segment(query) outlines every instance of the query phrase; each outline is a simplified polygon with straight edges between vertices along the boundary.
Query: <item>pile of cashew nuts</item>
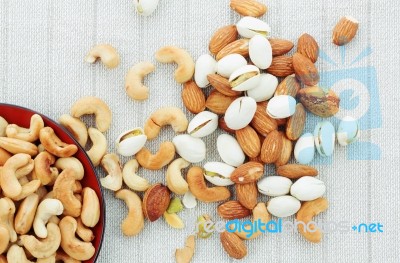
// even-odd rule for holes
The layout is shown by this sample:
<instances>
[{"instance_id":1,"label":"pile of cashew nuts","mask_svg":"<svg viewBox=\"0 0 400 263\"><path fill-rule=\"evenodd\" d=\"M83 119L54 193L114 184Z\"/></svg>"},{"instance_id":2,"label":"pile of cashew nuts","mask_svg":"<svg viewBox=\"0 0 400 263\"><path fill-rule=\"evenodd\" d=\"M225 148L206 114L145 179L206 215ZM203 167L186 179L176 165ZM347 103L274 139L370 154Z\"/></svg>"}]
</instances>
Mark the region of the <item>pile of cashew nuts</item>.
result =
<instances>
[{"instance_id":1,"label":"pile of cashew nuts","mask_svg":"<svg viewBox=\"0 0 400 263\"><path fill-rule=\"evenodd\" d=\"M15 124L10 124L0 116L0 263L29 262L79 262L88 260L94 256L96 250L92 243L94 234L91 228L96 226L100 217L100 203L96 192L89 187L83 187L80 181L84 178L84 169L82 164L74 155L78 150L77 145L64 143L56 134L51 127L45 127L42 117L35 113L31 118L29 127L21 127ZM92 103L83 109L81 103L86 103L84 99L75 105L71 111L71 115L63 115L60 121L76 136L79 142L84 145L89 137L93 142L92 148L88 152L92 160L100 162L101 157L99 151L104 146L101 130L105 131L108 127L110 122L101 115L96 115L97 129L91 128L87 131L86 126L76 117L86 114L98 113L99 109Z\"/></svg>"}]
</instances>

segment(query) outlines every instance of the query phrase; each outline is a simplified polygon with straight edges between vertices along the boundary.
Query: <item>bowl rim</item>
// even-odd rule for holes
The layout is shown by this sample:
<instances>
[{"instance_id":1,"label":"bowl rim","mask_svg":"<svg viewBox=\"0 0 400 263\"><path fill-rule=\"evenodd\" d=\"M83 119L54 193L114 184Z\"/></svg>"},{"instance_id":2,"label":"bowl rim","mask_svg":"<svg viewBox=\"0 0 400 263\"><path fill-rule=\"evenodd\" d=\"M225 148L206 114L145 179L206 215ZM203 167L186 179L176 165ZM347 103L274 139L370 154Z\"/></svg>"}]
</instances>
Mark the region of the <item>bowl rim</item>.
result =
<instances>
[{"instance_id":1,"label":"bowl rim","mask_svg":"<svg viewBox=\"0 0 400 263\"><path fill-rule=\"evenodd\" d=\"M85 150L77 141L70 132L66 129L60 124L47 116L34 110L21 106L13 104L5 103L0 102L0 106L6 106L8 107L21 109L27 111L31 113L40 115L43 118L47 121L57 126L66 133L83 153L86 157L89 162L90 166L93 171L95 175L96 180L100 190L102 203L103 205L103 209L104 215L103 213L102 220L103 226L98 249L97 249L95 257L93 262L96 262L103 244L105 231L106 227L106 204L104 198L104 193L102 188L98 177L97 176L95 168L92 162L87 154Z\"/></svg>"}]
</instances>

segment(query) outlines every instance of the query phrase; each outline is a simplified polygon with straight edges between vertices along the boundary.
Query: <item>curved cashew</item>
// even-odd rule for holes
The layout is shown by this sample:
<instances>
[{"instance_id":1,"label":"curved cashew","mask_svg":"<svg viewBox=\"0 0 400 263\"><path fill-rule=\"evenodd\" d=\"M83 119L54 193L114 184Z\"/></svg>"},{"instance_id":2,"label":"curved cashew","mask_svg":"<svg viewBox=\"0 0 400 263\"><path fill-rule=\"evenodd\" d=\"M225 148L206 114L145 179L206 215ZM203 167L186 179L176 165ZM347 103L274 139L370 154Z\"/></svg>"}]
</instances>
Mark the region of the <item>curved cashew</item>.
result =
<instances>
[{"instance_id":1,"label":"curved cashew","mask_svg":"<svg viewBox=\"0 0 400 263\"><path fill-rule=\"evenodd\" d=\"M190 262L194 254L195 246L195 236L193 235L191 235L187 237L184 248L180 248L176 249L175 255L176 261L178 263L186 263Z\"/></svg>"},{"instance_id":2,"label":"curved cashew","mask_svg":"<svg viewBox=\"0 0 400 263\"><path fill-rule=\"evenodd\" d=\"M75 181L74 186L73 184L72 190L74 194L79 194L81 193L83 188L82 187L82 183L81 185L80 181Z\"/></svg>"},{"instance_id":3,"label":"curved cashew","mask_svg":"<svg viewBox=\"0 0 400 263\"><path fill-rule=\"evenodd\" d=\"M149 140L156 138L160 132L161 128L166 125L171 125L175 132L182 132L186 131L188 125L188 121L185 115L182 110L176 107L164 107L154 111L146 122L144 126L144 131L146 135Z\"/></svg>"},{"instance_id":4,"label":"curved cashew","mask_svg":"<svg viewBox=\"0 0 400 263\"><path fill-rule=\"evenodd\" d=\"M89 187L85 187L82 192L83 201L82 208L81 219L83 224L88 227L93 227L98 223L100 216L100 203L97 195L95 191Z\"/></svg>"},{"instance_id":5,"label":"curved cashew","mask_svg":"<svg viewBox=\"0 0 400 263\"><path fill-rule=\"evenodd\" d=\"M8 123L4 118L0 116L0 137L5 137L6 135L6 129L8 125Z\"/></svg>"},{"instance_id":6,"label":"curved cashew","mask_svg":"<svg viewBox=\"0 0 400 263\"><path fill-rule=\"evenodd\" d=\"M44 127L44 122L41 116L37 114L33 114L30 121L30 126L27 130L27 128L19 127L18 125L14 124L9 124L7 127L6 131L7 137L12 138L14 138L22 140L29 142L34 142L39 139L39 134L40 130Z\"/></svg>"},{"instance_id":7,"label":"curved cashew","mask_svg":"<svg viewBox=\"0 0 400 263\"><path fill-rule=\"evenodd\" d=\"M85 261L83 260L88 260L95 254L95 249L91 242L83 242L77 239L75 235L77 227L77 222L74 218L70 216L66 216L61 220L59 225L61 232L61 246L64 251L70 256L75 259Z\"/></svg>"},{"instance_id":8,"label":"curved cashew","mask_svg":"<svg viewBox=\"0 0 400 263\"><path fill-rule=\"evenodd\" d=\"M214 187L207 187L204 177L204 172L202 168L195 166L189 169L187 176L187 180L190 190L195 197L200 200L204 202L215 202L224 200L230 198L231 194L228 188L222 186Z\"/></svg>"},{"instance_id":9,"label":"curved cashew","mask_svg":"<svg viewBox=\"0 0 400 263\"><path fill-rule=\"evenodd\" d=\"M122 223L121 228L124 235L131 236L138 235L144 227L144 218L142 210L142 202L139 196L135 193L127 189L123 189L116 192L116 198L123 200L127 206L129 211L127 216Z\"/></svg>"},{"instance_id":10,"label":"curved cashew","mask_svg":"<svg viewBox=\"0 0 400 263\"><path fill-rule=\"evenodd\" d=\"M84 241L87 242L91 242L94 238L95 237L92 230L91 229L86 227L82 222L81 218L78 218L77 221L77 228L76 232L79 237Z\"/></svg>"},{"instance_id":11,"label":"curved cashew","mask_svg":"<svg viewBox=\"0 0 400 263\"><path fill-rule=\"evenodd\" d=\"M117 155L113 154L107 154L102 158L101 162L101 166L102 165L104 169L108 174L106 177L100 179L100 182L102 186L108 189L115 191L117 191L122 188L122 173L119 159Z\"/></svg>"},{"instance_id":12,"label":"curved cashew","mask_svg":"<svg viewBox=\"0 0 400 263\"><path fill-rule=\"evenodd\" d=\"M19 245L13 244L9 249L7 253L7 262L12 263L33 263L33 262L28 260L24 250L23 248L18 246Z\"/></svg>"},{"instance_id":13,"label":"curved cashew","mask_svg":"<svg viewBox=\"0 0 400 263\"><path fill-rule=\"evenodd\" d=\"M252 212L253 216L253 222L260 220L262 223L266 223L270 221L271 217L266 207L266 203L260 202L254 207ZM244 231L240 231L236 230L234 233L242 239L249 240L253 239L261 235L262 233L261 231L257 231L252 234L253 235L248 236L248 233ZM251 227L247 225L246 227L245 225L245 229L250 230ZM230 228L233 229L233 227L231 224Z\"/></svg>"},{"instance_id":14,"label":"curved cashew","mask_svg":"<svg viewBox=\"0 0 400 263\"><path fill-rule=\"evenodd\" d=\"M22 186L27 185L25 184L29 183L29 179L25 176L23 176L19 178L18 181L21 185Z\"/></svg>"},{"instance_id":15,"label":"curved cashew","mask_svg":"<svg viewBox=\"0 0 400 263\"><path fill-rule=\"evenodd\" d=\"M85 147L88 137L88 133L87 128L84 122L83 122L78 118L73 117L67 114L62 114L59 119L59 123L63 126L69 131L82 147Z\"/></svg>"},{"instance_id":16,"label":"curved cashew","mask_svg":"<svg viewBox=\"0 0 400 263\"><path fill-rule=\"evenodd\" d=\"M193 59L189 53L185 50L178 47L172 46L166 46L159 49L155 54L156 60L162 63L177 63L178 66L174 74L175 80L179 83L184 83L190 80L194 74L195 66Z\"/></svg>"},{"instance_id":17,"label":"curved cashew","mask_svg":"<svg viewBox=\"0 0 400 263\"><path fill-rule=\"evenodd\" d=\"M5 225L0 224L0 255L2 254L8 249L10 241L10 235L9 231Z\"/></svg>"},{"instance_id":18,"label":"curved cashew","mask_svg":"<svg viewBox=\"0 0 400 263\"><path fill-rule=\"evenodd\" d=\"M321 241L323 235L321 230L316 228L315 224L310 226L308 223L313 220L313 217L324 211L328 208L328 203L327 199L323 198L318 198L318 199L311 201L304 202L301 207L296 216L296 220L305 224L306 224L307 228L313 231L305 231L303 224L298 224L298 230L303 237L304 237L309 241L313 243L317 243Z\"/></svg>"},{"instance_id":19,"label":"curved cashew","mask_svg":"<svg viewBox=\"0 0 400 263\"><path fill-rule=\"evenodd\" d=\"M49 224L50 222L58 225L60 221L60 219L56 216L54 215L50 217L48 221Z\"/></svg>"},{"instance_id":20,"label":"curved cashew","mask_svg":"<svg viewBox=\"0 0 400 263\"><path fill-rule=\"evenodd\" d=\"M58 199L54 199L51 198L41 201L37 209L35 217L33 223L33 228L36 235L40 238L46 238L48 233L47 232L46 225L50 218L51 217L55 215L60 215L63 213L64 207L63 209L63 204Z\"/></svg>"},{"instance_id":21,"label":"curved cashew","mask_svg":"<svg viewBox=\"0 0 400 263\"><path fill-rule=\"evenodd\" d=\"M108 44L98 44L92 48L86 56L85 58L85 62L90 63L95 63L97 59L100 59L101 61L107 68L111 69L115 68L119 65L120 61L120 58L118 53L116 49L112 46Z\"/></svg>"},{"instance_id":22,"label":"curved cashew","mask_svg":"<svg viewBox=\"0 0 400 263\"><path fill-rule=\"evenodd\" d=\"M14 226L16 233L20 234L21 235L28 233L32 226L35 216L39 201L39 197L37 194L33 193L25 198L19 207L14 220Z\"/></svg>"},{"instance_id":23,"label":"curved cashew","mask_svg":"<svg viewBox=\"0 0 400 263\"><path fill-rule=\"evenodd\" d=\"M16 177L19 179L27 176L33 171L34 167L34 160L30 159L28 163L24 166L20 168L18 168L15 172ZM37 179L36 177L35 179Z\"/></svg>"},{"instance_id":24,"label":"curved cashew","mask_svg":"<svg viewBox=\"0 0 400 263\"><path fill-rule=\"evenodd\" d=\"M84 176L84 169L82 164L77 158L73 157L68 157L64 158L60 158L55 162L54 166L60 170L70 169L74 170L76 180L82 180Z\"/></svg>"},{"instance_id":25,"label":"curved cashew","mask_svg":"<svg viewBox=\"0 0 400 263\"><path fill-rule=\"evenodd\" d=\"M57 224L51 223L47 223L47 230L48 234L46 238L39 240L33 235L22 235L20 238L23 245L34 257L39 258L45 258L49 257L56 252L59 247L61 243L61 234L60 229Z\"/></svg>"},{"instance_id":26,"label":"curved cashew","mask_svg":"<svg viewBox=\"0 0 400 263\"><path fill-rule=\"evenodd\" d=\"M5 226L8 230L9 234L9 238L11 242L16 242L17 240L17 235L14 229L14 217L15 211L16 209L13 201L6 197L0 199L0 225L1 225Z\"/></svg>"},{"instance_id":27,"label":"curved cashew","mask_svg":"<svg viewBox=\"0 0 400 263\"><path fill-rule=\"evenodd\" d=\"M107 149L107 141L105 136L98 130L94 128L89 128L88 131L89 137L93 144L90 150L87 151L87 153L92 162L94 166L98 166L99 165L101 160L106 153Z\"/></svg>"},{"instance_id":28,"label":"curved cashew","mask_svg":"<svg viewBox=\"0 0 400 263\"><path fill-rule=\"evenodd\" d=\"M86 114L95 114L95 119L96 125L99 131L103 132L107 131L111 124L112 114L110 109L108 105L102 100L96 97L83 97L74 103L71 109L71 115L78 118Z\"/></svg>"},{"instance_id":29,"label":"curved cashew","mask_svg":"<svg viewBox=\"0 0 400 263\"><path fill-rule=\"evenodd\" d=\"M45 151L46 150L43 145L43 144L40 143L37 147L38 147L38 151L39 153Z\"/></svg>"},{"instance_id":30,"label":"curved cashew","mask_svg":"<svg viewBox=\"0 0 400 263\"><path fill-rule=\"evenodd\" d=\"M50 127L46 127L40 130L40 141L46 150L47 151L52 154L58 157L69 157L73 155L77 152L78 148L76 145L72 144L68 144L64 142L55 134L54 130Z\"/></svg>"},{"instance_id":31,"label":"curved cashew","mask_svg":"<svg viewBox=\"0 0 400 263\"><path fill-rule=\"evenodd\" d=\"M141 177L136 174L138 170L139 166L139 164L136 159L132 159L125 164L123 168L122 174L123 176L123 180L127 186L133 190L138 191L146 191L150 186L149 182L145 179Z\"/></svg>"},{"instance_id":32,"label":"curved cashew","mask_svg":"<svg viewBox=\"0 0 400 263\"><path fill-rule=\"evenodd\" d=\"M78 217L81 213L82 204L79 199L75 196L73 191L75 184L75 174L73 170L69 169L65 169L57 178L54 184L52 193L53 191L54 198L60 200L64 208L63 215L69 215L74 217Z\"/></svg>"},{"instance_id":33,"label":"curved cashew","mask_svg":"<svg viewBox=\"0 0 400 263\"><path fill-rule=\"evenodd\" d=\"M35 192L38 196L40 201L44 199L43 198L47 195L48 192L46 188L47 187L41 186L36 190L37 191Z\"/></svg>"},{"instance_id":34,"label":"curved cashew","mask_svg":"<svg viewBox=\"0 0 400 263\"><path fill-rule=\"evenodd\" d=\"M58 175L58 169L55 167L51 167L55 162L56 159L53 155L46 151L40 153L35 157L34 162L35 176L41 181L42 185L49 185L54 184L55 181Z\"/></svg>"},{"instance_id":35,"label":"curved cashew","mask_svg":"<svg viewBox=\"0 0 400 263\"><path fill-rule=\"evenodd\" d=\"M11 154L2 148L0 148L0 166L3 166L6 161L13 155Z\"/></svg>"},{"instance_id":36,"label":"curved cashew","mask_svg":"<svg viewBox=\"0 0 400 263\"><path fill-rule=\"evenodd\" d=\"M126 76L125 83L125 90L129 97L135 100L144 100L148 98L149 89L145 86L142 83L145 76L154 71L155 68L153 64L149 62L140 62L132 67L128 72Z\"/></svg>"},{"instance_id":37,"label":"curved cashew","mask_svg":"<svg viewBox=\"0 0 400 263\"><path fill-rule=\"evenodd\" d=\"M19 201L24 199L28 196L36 192L37 190L41 185L40 180L33 180L23 185L21 193L18 196L11 198L15 201Z\"/></svg>"},{"instance_id":38,"label":"curved cashew","mask_svg":"<svg viewBox=\"0 0 400 263\"><path fill-rule=\"evenodd\" d=\"M81 263L81 261L75 259L66 254L64 251L60 250L58 252L57 250L56 257L56 262L60 262L59 261L66 263Z\"/></svg>"},{"instance_id":39,"label":"curved cashew","mask_svg":"<svg viewBox=\"0 0 400 263\"><path fill-rule=\"evenodd\" d=\"M0 137L0 148L2 148L8 152L14 154L24 153L29 155L34 156L38 154L38 148L35 144L25 141L13 138L4 137Z\"/></svg>"},{"instance_id":40,"label":"curved cashew","mask_svg":"<svg viewBox=\"0 0 400 263\"><path fill-rule=\"evenodd\" d=\"M158 170L170 163L173 159L175 155L175 147L172 142L166 141L168 142L165 142L161 143L160 147L157 153L153 155L148 149L144 147L136 154L136 158L140 165L145 168L147 169L154 170Z\"/></svg>"},{"instance_id":41,"label":"curved cashew","mask_svg":"<svg viewBox=\"0 0 400 263\"><path fill-rule=\"evenodd\" d=\"M188 167L190 164L189 162L182 158L177 158L179 159L174 160L168 167L166 174L167 187L173 192L176 194L182 195L186 193L189 189L188 183L186 181L183 177L181 173L181 170Z\"/></svg>"}]
</instances>

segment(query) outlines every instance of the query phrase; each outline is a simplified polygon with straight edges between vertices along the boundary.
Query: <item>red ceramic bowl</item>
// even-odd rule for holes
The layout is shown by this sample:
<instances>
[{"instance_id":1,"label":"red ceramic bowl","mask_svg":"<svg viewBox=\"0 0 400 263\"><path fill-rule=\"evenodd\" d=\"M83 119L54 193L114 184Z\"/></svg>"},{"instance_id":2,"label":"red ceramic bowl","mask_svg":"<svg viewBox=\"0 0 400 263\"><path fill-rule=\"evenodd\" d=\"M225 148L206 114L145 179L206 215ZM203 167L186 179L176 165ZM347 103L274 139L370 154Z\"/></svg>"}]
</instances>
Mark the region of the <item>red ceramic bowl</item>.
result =
<instances>
[{"instance_id":1,"label":"red ceramic bowl","mask_svg":"<svg viewBox=\"0 0 400 263\"><path fill-rule=\"evenodd\" d=\"M85 175L81 182L83 187L90 187L96 192L100 201L100 206L101 210L99 223L93 228L95 238L92 242L96 250L96 254L89 260L85 262L96 262L102 243L105 225L105 209L103 196L99 181L98 180L92 163L84 150L77 142L67 130L66 130L56 122L45 116L32 110L14 105L0 103L0 115L10 123L16 124L23 127L29 127L31 115L38 114L43 118L45 126L53 128L58 137L63 141L70 144L74 144L78 146L78 152L73 156L80 160L85 170Z\"/></svg>"}]
</instances>

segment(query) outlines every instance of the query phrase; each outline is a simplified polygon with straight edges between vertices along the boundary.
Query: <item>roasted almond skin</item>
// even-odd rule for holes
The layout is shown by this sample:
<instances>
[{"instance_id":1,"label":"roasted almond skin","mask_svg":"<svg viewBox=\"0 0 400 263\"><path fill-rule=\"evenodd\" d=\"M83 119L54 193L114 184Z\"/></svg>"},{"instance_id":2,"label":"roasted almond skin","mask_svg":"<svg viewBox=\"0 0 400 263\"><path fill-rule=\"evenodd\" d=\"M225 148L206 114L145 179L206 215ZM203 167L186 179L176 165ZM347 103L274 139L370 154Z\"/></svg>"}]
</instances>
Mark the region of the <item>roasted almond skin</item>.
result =
<instances>
[{"instance_id":1,"label":"roasted almond skin","mask_svg":"<svg viewBox=\"0 0 400 263\"><path fill-rule=\"evenodd\" d=\"M219 128L220 128L226 132L233 134L235 134L236 131L229 128L226 123L223 117L219 118L218 124Z\"/></svg>"},{"instance_id":2,"label":"roasted almond skin","mask_svg":"<svg viewBox=\"0 0 400 263\"><path fill-rule=\"evenodd\" d=\"M220 60L222 58L230 54L239 54L245 57L247 57L249 54L249 39L239 39L237 40L232 42L227 45L221 50L220 50L216 56L216 60Z\"/></svg>"},{"instance_id":3,"label":"roasted almond skin","mask_svg":"<svg viewBox=\"0 0 400 263\"><path fill-rule=\"evenodd\" d=\"M242 239L240 239L235 233L227 232L229 231L225 231L221 233L220 234L220 240L222 245L224 249L230 257L237 259L241 259L245 257L247 254L247 247Z\"/></svg>"},{"instance_id":4,"label":"roasted almond skin","mask_svg":"<svg viewBox=\"0 0 400 263\"><path fill-rule=\"evenodd\" d=\"M235 184L236 191L236 195L239 202L245 207L251 210L257 205L257 201L258 191L256 182L251 182L253 183L241 184Z\"/></svg>"},{"instance_id":5,"label":"roasted almond skin","mask_svg":"<svg viewBox=\"0 0 400 263\"><path fill-rule=\"evenodd\" d=\"M297 97L306 109L313 113L313 114L317 115L321 117L330 117L336 114L339 110L340 99L331 89L327 92L316 86L312 86L314 87L309 87L303 88L298 92Z\"/></svg>"},{"instance_id":6,"label":"roasted almond skin","mask_svg":"<svg viewBox=\"0 0 400 263\"><path fill-rule=\"evenodd\" d=\"M267 114L266 109L266 104L262 104L258 103L256 111L254 116L251 122L251 126L260 134L263 136L265 136L272 131L278 129L278 126L276 120L272 118Z\"/></svg>"},{"instance_id":7,"label":"roasted almond skin","mask_svg":"<svg viewBox=\"0 0 400 263\"><path fill-rule=\"evenodd\" d=\"M291 157L293 149L293 145L291 140L289 140L282 132L282 148L280 156L275 163L276 167L278 167L284 165L288 163Z\"/></svg>"},{"instance_id":8,"label":"roasted almond skin","mask_svg":"<svg viewBox=\"0 0 400 263\"><path fill-rule=\"evenodd\" d=\"M161 217L168 207L170 202L170 193L169 189L165 186L159 183L154 185L147 190L144 195L143 200L143 210L144 214L151 222L156 221L160 217Z\"/></svg>"},{"instance_id":9,"label":"roasted almond skin","mask_svg":"<svg viewBox=\"0 0 400 263\"><path fill-rule=\"evenodd\" d=\"M317 176L319 171L312 167L307 165L297 164L287 164L281 166L277 168L277 174L291 179L296 179L300 178L304 176Z\"/></svg>"},{"instance_id":10,"label":"roasted almond skin","mask_svg":"<svg viewBox=\"0 0 400 263\"><path fill-rule=\"evenodd\" d=\"M205 110L206 104L205 96L202 90L198 87L194 81L189 81L185 83L184 82L184 87L181 94L183 102L186 108L192 113L196 114L201 112Z\"/></svg>"},{"instance_id":11,"label":"roasted almond skin","mask_svg":"<svg viewBox=\"0 0 400 263\"><path fill-rule=\"evenodd\" d=\"M283 55L287 53L292 49L294 45L292 41L283 39L278 39L274 38L276 39L269 39L272 49L272 55L275 56L279 56Z\"/></svg>"},{"instance_id":12,"label":"roasted almond skin","mask_svg":"<svg viewBox=\"0 0 400 263\"><path fill-rule=\"evenodd\" d=\"M293 55L293 67L297 78L304 84L308 86L313 86L318 84L320 77L317 69L311 60L307 57L297 52Z\"/></svg>"},{"instance_id":13,"label":"roasted almond skin","mask_svg":"<svg viewBox=\"0 0 400 263\"><path fill-rule=\"evenodd\" d=\"M234 182L238 184L244 184L254 182L258 180L259 178L263 176L264 172L264 165L257 162L248 162L241 165L234 170L231 175L230 179Z\"/></svg>"},{"instance_id":14,"label":"roasted almond skin","mask_svg":"<svg viewBox=\"0 0 400 263\"><path fill-rule=\"evenodd\" d=\"M304 33L299 37L298 42L297 48L297 52L307 57L314 63L317 61L319 52L319 48L318 44L314 38L310 35L306 33Z\"/></svg>"},{"instance_id":15,"label":"roasted almond skin","mask_svg":"<svg viewBox=\"0 0 400 263\"><path fill-rule=\"evenodd\" d=\"M226 111L229 106L237 97L235 97L227 96L221 93L216 90L213 90L210 94L206 101L206 107L211 111L217 114L225 114Z\"/></svg>"},{"instance_id":16,"label":"roasted almond skin","mask_svg":"<svg viewBox=\"0 0 400 263\"><path fill-rule=\"evenodd\" d=\"M232 90L232 88L230 85L229 80L217 74L209 74L207 77L208 81L209 81L211 86L212 86L218 91L223 94L223 95L236 97L241 95L242 92Z\"/></svg>"},{"instance_id":17,"label":"roasted almond skin","mask_svg":"<svg viewBox=\"0 0 400 263\"><path fill-rule=\"evenodd\" d=\"M267 6L261 3L254 0L231 0L230 3L230 7L235 11L240 14L240 15L245 16L259 17L263 15L267 12Z\"/></svg>"},{"instance_id":18,"label":"roasted almond skin","mask_svg":"<svg viewBox=\"0 0 400 263\"><path fill-rule=\"evenodd\" d=\"M305 126L306 120L306 112L304 106L300 103L299 102L296 106L295 113L290 117L289 118L286 127L286 134L287 138L293 141L297 140L301 135L303 132Z\"/></svg>"},{"instance_id":19,"label":"roasted almond skin","mask_svg":"<svg viewBox=\"0 0 400 263\"><path fill-rule=\"evenodd\" d=\"M285 77L294 73L293 62L293 58L288 56L275 56L277 57L273 57L272 62L270 66L266 71L271 74L277 77Z\"/></svg>"},{"instance_id":20,"label":"roasted almond skin","mask_svg":"<svg viewBox=\"0 0 400 263\"><path fill-rule=\"evenodd\" d=\"M348 43L353 39L356 34L358 30L359 24L354 18L348 17L342 17L339 21L335 26L333 30L332 41L336 45L340 46L344 45Z\"/></svg>"},{"instance_id":21,"label":"roasted almond skin","mask_svg":"<svg viewBox=\"0 0 400 263\"><path fill-rule=\"evenodd\" d=\"M215 55L220 51L226 46L237 39L238 35L238 33L235 25L228 25L223 27L222 27L215 31L215 32L211 38L209 44L209 49L211 53Z\"/></svg>"},{"instance_id":22,"label":"roasted almond skin","mask_svg":"<svg viewBox=\"0 0 400 263\"><path fill-rule=\"evenodd\" d=\"M300 90L301 86L294 74L287 76L277 87L276 91L275 92L275 96L282 95L289 95L293 97L296 97L298 91Z\"/></svg>"},{"instance_id":23,"label":"roasted almond skin","mask_svg":"<svg viewBox=\"0 0 400 263\"><path fill-rule=\"evenodd\" d=\"M218 206L217 211L219 215L223 218L228 220L239 219L243 218L247 216L251 215L251 210L248 209L242 205L239 201L232 200L224 203Z\"/></svg>"},{"instance_id":24,"label":"roasted almond skin","mask_svg":"<svg viewBox=\"0 0 400 263\"><path fill-rule=\"evenodd\" d=\"M236 131L235 134L236 134L236 138L238 142L245 154L249 157L255 157L259 155L261 148L261 143L257 133L251 126L246 126L246 127Z\"/></svg>"},{"instance_id":25,"label":"roasted almond skin","mask_svg":"<svg viewBox=\"0 0 400 263\"><path fill-rule=\"evenodd\" d=\"M282 135L276 130L274 130L267 135L263 143L261 151L261 160L265 163L269 164L273 163L277 161L281 154L283 142L282 139Z\"/></svg>"}]
</instances>

